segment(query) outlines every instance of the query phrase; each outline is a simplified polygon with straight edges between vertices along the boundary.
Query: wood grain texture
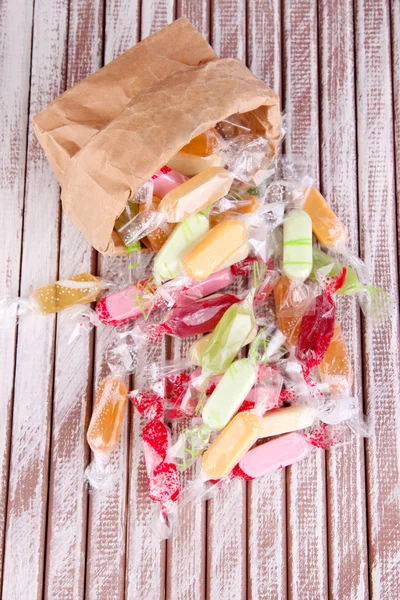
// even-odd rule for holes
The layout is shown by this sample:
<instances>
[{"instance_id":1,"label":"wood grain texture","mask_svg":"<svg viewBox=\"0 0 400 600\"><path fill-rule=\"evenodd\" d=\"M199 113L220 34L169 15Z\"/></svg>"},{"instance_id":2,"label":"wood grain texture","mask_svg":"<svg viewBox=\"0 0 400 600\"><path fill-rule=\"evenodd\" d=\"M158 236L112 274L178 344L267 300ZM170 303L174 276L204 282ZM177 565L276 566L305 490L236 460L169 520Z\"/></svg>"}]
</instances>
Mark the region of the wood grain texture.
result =
<instances>
[{"instance_id":1,"label":"wood grain texture","mask_svg":"<svg viewBox=\"0 0 400 600\"><path fill-rule=\"evenodd\" d=\"M399 559L400 553L400 497L399 492L400 408L398 400L400 391L399 362L398 268L397 261L392 100L390 40L390 4L383 0L373 3L357 1L356 8L357 106L360 235L361 252L376 285L382 286L389 294L393 304L393 310L384 325L376 327L367 319L364 325L364 372L366 409L372 426L373 435L367 442L367 469L370 587L370 595L373 600L400 597Z\"/></svg>"},{"instance_id":2,"label":"wood grain texture","mask_svg":"<svg viewBox=\"0 0 400 600\"><path fill-rule=\"evenodd\" d=\"M286 481L285 468L280 471L254 481L248 484L248 504L247 508L248 522L248 559L247 563L248 597L254 600L282 600L287 598L286 536ZM251 0L248 4L247 38L248 42L247 59L249 68L254 74L262 79L279 94L281 93L281 71L282 67L281 44L281 2L276 0Z\"/></svg>"},{"instance_id":3,"label":"wood grain texture","mask_svg":"<svg viewBox=\"0 0 400 600\"><path fill-rule=\"evenodd\" d=\"M247 591L247 546L246 541L247 519L246 482L237 479L224 489L216 494L212 501L208 502L207 511L207 597L211 600L239 600L246 597ZM242 0L214 0L212 4L211 37L213 48L221 57L233 57L246 61L246 3Z\"/></svg>"},{"instance_id":4,"label":"wood grain texture","mask_svg":"<svg viewBox=\"0 0 400 600\"><path fill-rule=\"evenodd\" d=\"M355 78L353 6L353 0L335 3L324 0L319 6L321 139L321 190L347 229L349 247L356 256L359 252L356 141ZM345 443L329 451L327 455L328 542L329 562L329 597L333 600L337 598L361 599L368 598L368 567L365 492L364 440L348 432ZM343 298L338 299L338 320L345 335L354 376L353 394L358 398L360 412L363 413L362 378L362 363L359 308L355 298Z\"/></svg>"},{"instance_id":5,"label":"wood grain texture","mask_svg":"<svg viewBox=\"0 0 400 600\"><path fill-rule=\"evenodd\" d=\"M393 93L394 115L395 156L396 184L397 210L397 226L399 261L400 263L400 172L400 3L395 0L391 0L391 37L392 59L392 87Z\"/></svg>"},{"instance_id":6,"label":"wood grain texture","mask_svg":"<svg viewBox=\"0 0 400 600\"><path fill-rule=\"evenodd\" d=\"M144 38L170 23L175 19L175 4L174 0L142 0L141 25L141 39Z\"/></svg>"},{"instance_id":7,"label":"wood grain texture","mask_svg":"<svg viewBox=\"0 0 400 600\"><path fill-rule=\"evenodd\" d=\"M6 549L4 559L3 597L7 600L25 598L42 598L48 483L49 439L51 426L55 316L44 317L31 314L21 321L19 327L15 387L9 488L7 514ZM23 241L24 245L21 274L21 295L26 297L34 289L57 279L59 216L59 188L46 159L30 128L28 142ZM65 59L67 24L67 3L39 1L35 3L35 23L32 53L30 119L63 91L65 84Z\"/></svg>"},{"instance_id":8,"label":"wood grain texture","mask_svg":"<svg viewBox=\"0 0 400 600\"><path fill-rule=\"evenodd\" d=\"M0 204L0 284L1 294L11 297L18 297L19 291L20 267L26 158L31 52L31 41L33 14L33 2L29 0L21 2L10 0L2 4L0 23L0 88L2 92L0 96L0 113L3 117L0 121L0 195L2 200ZM16 335L15 318L10 317L10 328L0 330L0 361L2 372L0 380L0 589L2 583L3 551L5 531L12 418Z\"/></svg>"},{"instance_id":9,"label":"wood grain texture","mask_svg":"<svg viewBox=\"0 0 400 600\"><path fill-rule=\"evenodd\" d=\"M89 449L86 440L86 432L91 412L92 382L92 354L93 336L85 332L70 344L69 338L74 325L68 312L58 315L57 324L53 413L48 521L48 530L46 554L45 597L50 599L77 600L84 597L85 564L87 523L87 495L84 471L88 461ZM81 0L71 0L69 8L68 57L67 66L67 89L101 67L103 3L98 0L89 3ZM94 250L63 213L61 224L59 278L65 278L78 273L93 271L95 257Z\"/></svg>"},{"instance_id":10,"label":"wood grain texture","mask_svg":"<svg viewBox=\"0 0 400 600\"><path fill-rule=\"evenodd\" d=\"M284 30L283 39L284 61L284 78L283 93L287 119L286 151L289 157L299 156L307 163L309 172L318 185L319 177L319 130L317 2L308 0L301 0L295 3L284 1ZM322 600L328 597L328 582L326 526L326 501L325 458L324 452L317 450L305 461L288 469L287 505L288 515L288 598L317 598Z\"/></svg>"},{"instance_id":11,"label":"wood grain texture","mask_svg":"<svg viewBox=\"0 0 400 600\"><path fill-rule=\"evenodd\" d=\"M211 0L198 0L194 3L193 0L176 0L177 10L177 19L185 15L188 19L207 41L210 41L210 30Z\"/></svg>"}]
</instances>

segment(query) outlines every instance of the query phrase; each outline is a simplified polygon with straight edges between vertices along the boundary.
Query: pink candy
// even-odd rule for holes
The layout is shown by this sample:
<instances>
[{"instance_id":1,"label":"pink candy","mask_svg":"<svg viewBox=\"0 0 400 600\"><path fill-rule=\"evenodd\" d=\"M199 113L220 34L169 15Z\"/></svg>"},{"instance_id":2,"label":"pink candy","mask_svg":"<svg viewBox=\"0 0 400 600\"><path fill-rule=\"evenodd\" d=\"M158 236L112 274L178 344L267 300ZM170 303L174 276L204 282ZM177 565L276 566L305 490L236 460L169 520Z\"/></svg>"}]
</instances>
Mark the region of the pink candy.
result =
<instances>
[{"instance_id":1,"label":"pink candy","mask_svg":"<svg viewBox=\"0 0 400 600\"><path fill-rule=\"evenodd\" d=\"M169 192L189 179L185 176L173 170L166 166L163 166L152 178L154 189L154 196L155 196L161 199Z\"/></svg>"},{"instance_id":2,"label":"pink candy","mask_svg":"<svg viewBox=\"0 0 400 600\"><path fill-rule=\"evenodd\" d=\"M303 435L296 433L289 433L273 440L257 446L248 451L240 461L234 470L234 474L242 477L246 479L253 479L264 476L267 473L272 472L300 461L305 458L308 454L310 447Z\"/></svg>"},{"instance_id":3,"label":"pink candy","mask_svg":"<svg viewBox=\"0 0 400 600\"><path fill-rule=\"evenodd\" d=\"M231 284L234 278L231 268L227 268L213 274L203 281L196 281L178 295L176 304L179 308L190 304L195 300L205 297L218 291Z\"/></svg>"},{"instance_id":4,"label":"pink candy","mask_svg":"<svg viewBox=\"0 0 400 600\"><path fill-rule=\"evenodd\" d=\"M146 315L146 311L150 309L151 297L155 290L155 288L148 279L135 285L132 285L102 299L97 303L96 312L99 319L103 324L116 326L124 324Z\"/></svg>"}]
</instances>

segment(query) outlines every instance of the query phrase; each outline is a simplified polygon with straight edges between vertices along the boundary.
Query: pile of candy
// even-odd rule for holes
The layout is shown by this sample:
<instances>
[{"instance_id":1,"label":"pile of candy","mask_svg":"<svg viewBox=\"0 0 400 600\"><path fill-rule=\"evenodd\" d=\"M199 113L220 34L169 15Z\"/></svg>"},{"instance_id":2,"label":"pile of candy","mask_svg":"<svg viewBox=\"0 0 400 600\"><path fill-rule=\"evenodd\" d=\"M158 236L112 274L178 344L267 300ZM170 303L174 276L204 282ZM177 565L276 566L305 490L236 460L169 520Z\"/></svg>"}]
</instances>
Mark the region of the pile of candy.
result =
<instances>
[{"instance_id":1,"label":"pile of candy","mask_svg":"<svg viewBox=\"0 0 400 600\"><path fill-rule=\"evenodd\" d=\"M78 334L83 326L115 326L116 337L106 354L111 373L100 384L86 438L95 456L86 473L92 488L107 490L113 480L109 457L118 443L128 397L145 420L142 437L151 500L159 506L157 534L169 535L180 505L206 497L236 477L251 480L304 459L313 447L327 448L342 441L347 426L358 435L368 434L363 415L351 394L352 371L346 345L336 314L336 304L341 295L356 296L365 314L375 320L384 316L388 306L384 291L366 284L365 265L346 248L346 229L315 187L299 161L268 157L268 141L249 132L238 114L193 139L132 197L114 225L129 252L138 262L130 265L134 283L100 299L95 311L80 304L94 302L109 284L87 273L36 290L29 300L2 301L3 323L12 304L48 315L78 304ZM154 344L164 336L195 337L186 358L146 365L140 374L147 384L129 393L127 375L135 372L138 358L148 344ZM190 467L193 481L181 490L180 474ZM168 425L175 420L183 421L179 435L173 437Z\"/></svg>"}]
</instances>

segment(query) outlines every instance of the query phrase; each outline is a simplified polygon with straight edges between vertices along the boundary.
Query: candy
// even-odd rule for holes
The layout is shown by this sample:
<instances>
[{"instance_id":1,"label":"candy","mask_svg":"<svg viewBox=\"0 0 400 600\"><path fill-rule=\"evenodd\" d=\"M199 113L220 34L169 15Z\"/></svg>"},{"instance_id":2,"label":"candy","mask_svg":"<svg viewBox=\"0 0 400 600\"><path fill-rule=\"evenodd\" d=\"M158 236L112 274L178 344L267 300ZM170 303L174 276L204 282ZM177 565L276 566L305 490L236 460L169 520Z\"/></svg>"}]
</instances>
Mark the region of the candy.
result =
<instances>
[{"instance_id":1,"label":"candy","mask_svg":"<svg viewBox=\"0 0 400 600\"><path fill-rule=\"evenodd\" d=\"M311 374L311 370L323 360L332 338L334 331L336 308L332 295L343 285L346 275L346 270L344 267L342 273L335 278L327 285L322 294L318 295L310 305L302 318L295 355L298 360L303 364L303 371L306 378Z\"/></svg>"},{"instance_id":2,"label":"candy","mask_svg":"<svg viewBox=\"0 0 400 600\"><path fill-rule=\"evenodd\" d=\"M240 349L250 335L255 326L255 319L251 301L247 298L245 301L231 306L225 313L217 325L211 336L206 348L201 358L201 365L204 370L211 373L216 374L224 373L228 368L234 359Z\"/></svg>"},{"instance_id":3,"label":"candy","mask_svg":"<svg viewBox=\"0 0 400 600\"><path fill-rule=\"evenodd\" d=\"M210 128L203 133L199 135L192 139L189 143L182 147L181 151L191 154L203 157L211 155L219 148L221 139L218 133L215 128Z\"/></svg>"},{"instance_id":4,"label":"candy","mask_svg":"<svg viewBox=\"0 0 400 600\"><path fill-rule=\"evenodd\" d=\"M336 321L334 328L333 336L322 362L318 366L318 371L321 381L330 384L333 391L340 392L350 388L352 379L352 374L349 357L345 341L343 337L340 325Z\"/></svg>"},{"instance_id":5,"label":"candy","mask_svg":"<svg viewBox=\"0 0 400 600\"><path fill-rule=\"evenodd\" d=\"M127 287L120 291L110 295L102 299L97 303L96 312L99 319L103 324L116 326L121 325L146 315L151 306L152 299L156 288L150 279Z\"/></svg>"},{"instance_id":6,"label":"candy","mask_svg":"<svg viewBox=\"0 0 400 600\"><path fill-rule=\"evenodd\" d=\"M237 360L231 364L207 402L202 412L203 421L213 430L223 429L237 411L255 383L257 374L257 369L252 360L246 358Z\"/></svg>"},{"instance_id":7,"label":"candy","mask_svg":"<svg viewBox=\"0 0 400 600\"><path fill-rule=\"evenodd\" d=\"M240 219L227 219L214 227L186 254L183 260L183 265L186 272L192 279L205 279L213 273L223 267L224 263L236 252L244 245L247 239L247 233L245 224Z\"/></svg>"},{"instance_id":8,"label":"candy","mask_svg":"<svg viewBox=\"0 0 400 600\"><path fill-rule=\"evenodd\" d=\"M261 206L255 197L250 195L246 195L241 199L235 200L233 207L225 211L217 212L210 212L210 223L211 227L213 227L222 221L228 218L237 216L239 214L245 214L254 212Z\"/></svg>"},{"instance_id":9,"label":"candy","mask_svg":"<svg viewBox=\"0 0 400 600\"><path fill-rule=\"evenodd\" d=\"M190 348L189 352L189 356L190 360L193 365L200 365L202 357L210 339L213 334L211 333L202 337L194 342ZM242 345L242 348L253 341L257 334L257 327L255 326L247 337Z\"/></svg>"},{"instance_id":10,"label":"candy","mask_svg":"<svg viewBox=\"0 0 400 600\"><path fill-rule=\"evenodd\" d=\"M153 183L154 195L161 199L170 192L177 187L189 179L184 175L174 170L167 166L164 166L151 178Z\"/></svg>"},{"instance_id":11,"label":"candy","mask_svg":"<svg viewBox=\"0 0 400 600\"><path fill-rule=\"evenodd\" d=\"M42 314L52 314L66 309L77 304L87 303L95 301L103 288L102 279L88 273L83 273L54 283L37 289L33 292L31 297L36 310Z\"/></svg>"},{"instance_id":12,"label":"candy","mask_svg":"<svg viewBox=\"0 0 400 600\"><path fill-rule=\"evenodd\" d=\"M192 177L200 173L210 167L217 167L222 166L223 161L221 156L218 153L203 157L198 156L180 151L173 158L168 161L168 166L187 176Z\"/></svg>"},{"instance_id":13,"label":"candy","mask_svg":"<svg viewBox=\"0 0 400 600\"><path fill-rule=\"evenodd\" d=\"M156 256L154 262L153 271L156 281L160 282L175 278L181 272L181 260L184 256L204 235L209 229L209 222L207 217L201 214L197 214L190 217L177 225L168 239Z\"/></svg>"},{"instance_id":14,"label":"candy","mask_svg":"<svg viewBox=\"0 0 400 600\"><path fill-rule=\"evenodd\" d=\"M324 246L329 247L339 246L344 242L345 234L345 230L344 226L332 210L321 194L313 187L308 189L304 205L303 210L308 213L312 220L312 229L319 242Z\"/></svg>"},{"instance_id":15,"label":"candy","mask_svg":"<svg viewBox=\"0 0 400 600\"><path fill-rule=\"evenodd\" d=\"M283 271L291 280L299 282L304 282L310 274L312 269L312 223L308 214L298 209L295 209L290 212L285 221L283 227Z\"/></svg>"},{"instance_id":16,"label":"candy","mask_svg":"<svg viewBox=\"0 0 400 600\"><path fill-rule=\"evenodd\" d=\"M162 225L153 231L152 231L147 234L147 238L150 244L151 248L154 252L158 252L162 247L174 229L176 225L169 223L162 223ZM154 195L151 202L148 206L142 202L139 206L139 212L143 212L145 210L154 211L158 210L159 206L161 200Z\"/></svg>"},{"instance_id":17,"label":"candy","mask_svg":"<svg viewBox=\"0 0 400 600\"><path fill-rule=\"evenodd\" d=\"M231 284L234 278L234 276L230 268L226 268L213 274L205 280L201 281L196 281L191 284L178 295L176 302L176 306L184 306L191 303L195 300L214 293Z\"/></svg>"},{"instance_id":18,"label":"candy","mask_svg":"<svg viewBox=\"0 0 400 600\"><path fill-rule=\"evenodd\" d=\"M239 475L246 479L254 479L263 476L268 473L293 464L298 462L305 458L309 453L310 447L305 438L301 434L295 433L291 433L257 446L246 453L242 458L233 473Z\"/></svg>"},{"instance_id":19,"label":"candy","mask_svg":"<svg viewBox=\"0 0 400 600\"><path fill-rule=\"evenodd\" d=\"M158 326L154 324L152 327L163 333L183 338L188 336L202 334L213 330L228 308L234 304L240 302L240 299L230 294L222 294L209 297L198 300L186 306L173 308L170 312L166 321Z\"/></svg>"},{"instance_id":20,"label":"candy","mask_svg":"<svg viewBox=\"0 0 400 600\"><path fill-rule=\"evenodd\" d=\"M237 250L224 262L220 266L218 271L227 268L232 267L236 264L245 260L248 256L251 250L250 243L246 242Z\"/></svg>"},{"instance_id":21,"label":"candy","mask_svg":"<svg viewBox=\"0 0 400 600\"><path fill-rule=\"evenodd\" d=\"M128 389L126 383L121 377L113 376L109 376L102 380L97 395L87 435L87 440L92 450L99 453L109 453L115 448L119 441L124 414L128 393Z\"/></svg>"},{"instance_id":22,"label":"candy","mask_svg":"<svg viewBox=\"0 0 400 600\"><path fill-rule=\"evenodd\" d=\"M274 288L274 296L277 320L279 328L285 336L288 344L295 345L297 341L303 315L311 301L309 293L309 289L304 286L294 284L286 276L282 276L278 281Z\"/></svg>"},{"instance_id":23,"label":"candy","mask_svg":"<svg viewBox=\"0 0 400 600\"><path fill-rule=\"evenodd\" d=\"M260 434L260 418L254 411L246 411L238 414L223 430L212 444L204 453L202 457L202 472L210 479L219 479L227 476L255 442L258 438Z\"/></svg>"},{"instance_id":24,"label":"candy","mask_svg":"<svg viewBox=\"0 0 400 600\"><path fill-rule=\"evenodd\" d=\"M269 437L302 429L304 429L312 425L316 417L316 411L311 407L304 405L293 405L293 406L281 408L267 412L266 414L262 419L262 423L261 432L259 437Z\"/></svg>"},{"instance_id":25,"label":"candy","mask_svg":"<svg viewBox=\"0 0 400 600\"><path fill-rule=\"evenodd\" d=\"M160 203L159 210L165 213L167 221L171 223L177 223L200 211L224 196L229 190L234 177L221 167L209 167L208 169L196 175L168 193L164 197Z\"/></svg>"}]
</instances>

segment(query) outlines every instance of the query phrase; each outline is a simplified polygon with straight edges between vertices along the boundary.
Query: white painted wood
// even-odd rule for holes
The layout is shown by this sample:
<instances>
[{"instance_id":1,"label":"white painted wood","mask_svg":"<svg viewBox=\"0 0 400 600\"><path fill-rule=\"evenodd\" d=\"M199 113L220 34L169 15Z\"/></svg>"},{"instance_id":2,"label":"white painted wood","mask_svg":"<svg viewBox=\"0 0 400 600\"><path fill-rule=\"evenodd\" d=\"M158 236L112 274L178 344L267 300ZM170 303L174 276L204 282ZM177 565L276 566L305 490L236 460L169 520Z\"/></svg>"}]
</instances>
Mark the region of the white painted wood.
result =
<instances>
[{"instance_id":1,"label":"white painted wood","mask_svg":"<svg viewBox=\"0 0 400 600\"><path fill-rule=\"evenodd\" d=\"M367 443L367 472L370 584L370 597L374 600L400 597L399 561L400 551L400 497L399 493L400 445L400 406L398 401L400 394L399 360L398 267L397 260L392 95L390 39L390 11L389 2L382 0L371 3L359 0L356 4L357 107L359 207L361 254L367 264L375 282L388 292L393 302L393 311L384 325L374 328L369 320L364 323L365 381L365 403L374 434Z\"/></svg>"},{"instance_id":2,"label":"white painted wood","mask_svg":"<svg viewBox=\"0 0 400 600\"><path fill-rule=\"evenodd\" d=\"M345 225L348 233L348 244L354 254L359 254L356 142L355 78L354 47L353 5L351 0L335 4L325 0L319 6L321 134L321 189L330 204ZM339 598L368 599L368 566L366 526L364 444L362 439L349 434L349 438L344 445L333 448L327 455L329 586L329 596L332 600ZM362 360L360 338L360 312L355 298L339 298L337 317L346 340L354 376L353 392L358 399L361 413L363 408L362 383Z\"/></svg>"},{"instance_id":3,"label":"white painted wood","mask_svg":"<svg viewBox=\"0 0 400 600\"><path fill-rule=\"evenodd\" d=\"M212 13L211 18L212 22L211 33L211 39L212 45L215 51L221 58L228 57L237 58L245 62L246 60L246 2L243 0L213 0L212 5Z\"/></svg>"},{"instance_id":4,"label":"white painted wood","mask_svg":"<svg viewBox=\"0 0 400 600\"><path fill-rule=\"evenodd\" d=\"M310 175L315 179L318 186L319 174L318 48L317 27L317 2L308 0L300 0L294 4L290 2L284 1L284 33L283 38L284 60L284 93L287 122L286 153L290 156L300 155L309 166ZM305 461L288 469L288 571L288 597L294 599L306 597L324 599L328 597L327 568L325 454L321 451L316 451Z\"/></svg>"},{"instance_id":5,"label":"white painted wood","mask_svg":"<svg viewBox=\"0 0 400 600\"><path fill-rule=\"evenodd\" d=\"M84 472L89 456L89 450L86 440L86 432L92 404L92 354L93 336L84 333L70 345L69 341L71 330L74 326L68 314L62 313L58 316L57 325L52 437L45 583L45 597L52 600L57 598L76 600L84 597L85 562L87 526L87 496ZM67 87L71 86L101 67L102 38L102 2L98 1L88 4L83 0L72 0L69 9L68 56L67 69ZM90 245L64 214L62 214L60 247L59 276L63 278L79 273L93 271L95 255Z\"/></svg>"},{"instance_id":6,"label":"white painted wood","mask_svg":"<svg viewBox=\"0 0 400 600\"><path fill-rule=\"evenodd\" d=\"M175 4L174 0L147 0L142 2L141 23L141 40L175 20Z\"/></svg>"},{"instance_id":7,"label":"white painted wood","mask_svg":"<svg viewBox=\"0 0 400 600\"><path fill-rule=\"evenodd\" d=\"M0 284L1 296L17 297L19 293L21 244L27 135L31 49L31 37L33 13L33 2L29 0L19 2L8 0L1 5L2 17L0 21L0 88L2 92L0 96L0 141ZM6 517L10 447L15 358L16 330L11 321L9 329L0 329L0 360L2 375L0 379L0 563L0 587L2 582L3 549Z\"/></svg>"},{"instance_id":8,"label":"white painted wood","mask_svg":"<svg viewBox=\"0 0 400 600\"><path fill-rule=\"evenodd\" d=\"M254 600L278 600L286 598L287 589L286 542L286 473L284 469L249 483L248 488L248 504L247 509L248 529L247 533L248 547L247 575L248 579L248 597ZM248 65L251 71L263 80L279 94L281 93L281 70L282 66L281 45L281 0L250 0L247 13Z\"/></svg>"},{"instance_id":9,"label":"white painted wood","mask_svg":"<svg viewBox=\"0 0 400 600\"><path fill-rule=\"evenodd\" d=\"M211 0L177 0L177 18L185 16L207 41L210 41L210 22Z\"/></svg>"},{"instance_id":10,"label":"white painted wood","mask_svg":"<svg viewBox=\"0 0 400 600\"><path fill-rule=\"evenodd\" d=\"M400 234L400 212L399 208L400 204L400 3L395 0L391 0L391 24L392 28L391 33L392 61L392 83L394 111L395 155L396 180L397 200L397 215L398 219L397 224L398 238ZM400 244L398 244L399 254L400 261Z\"/></svg>"},{"instance_id":11,"label":"white painted wood","mask_svg":"<svg viewBox=\"0 0 400 600\"><path fill-rule=\"evenodd\" d=\"M8 600L25 598L34 599L42 597L48 478L49 442L51 419L55 317L28 315L19 324L12 435L10 474L7 516L6 546L4 560L3 597ZM21 276L21 295L26 296L34 289L57 279L59 199L59 187L30 126L29 130L23 240L24 245ZM35 5L35 22L32 60L30 118L62 92L64 85L67 20L67 3L36 0Z\"/></svg>"}]
</instances>

